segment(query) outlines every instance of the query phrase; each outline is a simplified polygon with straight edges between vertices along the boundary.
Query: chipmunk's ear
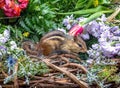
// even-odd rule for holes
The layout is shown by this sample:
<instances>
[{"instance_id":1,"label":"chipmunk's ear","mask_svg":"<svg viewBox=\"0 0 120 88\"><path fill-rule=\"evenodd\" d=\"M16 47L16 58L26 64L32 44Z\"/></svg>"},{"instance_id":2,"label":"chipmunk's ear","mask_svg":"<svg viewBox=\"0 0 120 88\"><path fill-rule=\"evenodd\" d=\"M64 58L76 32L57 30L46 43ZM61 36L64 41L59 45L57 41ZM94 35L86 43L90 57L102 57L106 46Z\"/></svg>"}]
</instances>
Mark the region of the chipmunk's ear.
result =
<instances>
[{"instance_id":1,"label":"chipmunk's ear","mask_svg":"<svg viewBox=\"0 0 120 88\"><path fill-rule=\"evenodd\" d=\"M73 38L75 42L78 41L78 36L73 36Z\"/></svg>"},{"instance_id":2,"label":"chipmunk's ear","mask_svg":"<svg viewBox=\"0 0 120 88\"><path fill-rule=\"evenodd\" d=\"M81 38L78 34L77 36L73 36L74 41L77 42L82 39Z\"/></svg>"}]
</instances>

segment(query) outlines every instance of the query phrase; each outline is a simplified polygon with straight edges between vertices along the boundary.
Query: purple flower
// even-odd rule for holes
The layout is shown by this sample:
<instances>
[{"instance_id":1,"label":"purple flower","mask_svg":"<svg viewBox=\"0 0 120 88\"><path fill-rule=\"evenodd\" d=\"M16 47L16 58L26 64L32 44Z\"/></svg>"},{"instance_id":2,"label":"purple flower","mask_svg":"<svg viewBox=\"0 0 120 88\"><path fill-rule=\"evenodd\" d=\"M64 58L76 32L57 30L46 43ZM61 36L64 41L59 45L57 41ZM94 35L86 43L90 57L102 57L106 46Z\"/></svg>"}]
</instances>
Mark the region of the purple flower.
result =
<instances>
[{"instance_id":1,"label":"purple flower","mask_svg":"<svg viewBox=\"0 0 120 88\"><path fill-rule=\"evenodd\" d=\"M0 48L0 55L1 55L5 54L7 50L6 47L1 45Z\"/></svg>"},{"instance_id":2,"label":"purple flower","mask_svg":"<svg viewBox=\"0 0 120 88\"><path fill-rule=\"evenodd\" d=\"M103 44L108 40L106 38L102 37L98 39L99 43L102 44L103 42Z\"/></svg>"},{"instance_id":3,"label":"purple flower","mask_svg":"<svg viewBox=\"0 0 120 88\"><path fill-rule=\"evenodd\" d=\"M8 38L5 38L1 33L0 35L0 43L4 44L5 43L8 41Z\"/></svg>"},{"instance_id":4,"label":"purple flower","mask_svg":"<svg viewBox=\"0 0 120 88\"><path fill-rule=\"evenodd\" d=\"M67 16L63 21L64 27L65 25L68 30L73 26L74 23L75 25L75 21L72 14L71 16Z\"/></svg>"},{"instance_id":5,"label":"purple flower","mask_svg":"<svg viewBox=\"0 0 120 88\"><path fill-rule=\"evenodd\" d=\"M88 33L94 35L92 36L98 37L99 36L99 32L98 32L100 27L98 23L95 21L90 22L88 25L87 24L84 28Z\"/></svg>"},{"instance_id":6,"label":"purple flower","mask_svg":"<svg viewBox=\"0 0 120 88\"><path fill-rule=\"evenodd\" d=\"M81 17L80 17L76 19L78 22L82 22L87 18Z\"/></svg>"},{"instance_id":7,"label":"purple flower","mask_svg":"<svg viewBox=\"0 0 120 88\"><path fill-rule=\"evenodd\" d=\"M98 39L99 44L97 45L93 45L91 49L86 52L90 55L88 56L95 59L96 58L114 57L116 55L120 55L120 31L119 26L113 26L111 27L110 25L106 24L106 17L104 13L101 17L102 18L99 18L95 20L90 22L90 23L83 25L82 25L84 28L84 32L80 35L84 40L89 39L89 34L90 34ZM87 18L81 17L80 17L75 20L74 21L73 16L69 16L71 17L67 17L66 20L65 18L63 22L67 28L67 29L71 29L69 28L72 27L73 24L76 24L83 21L83 20Z\"/></svg>"},{"instance_id":8,"label":"purple flower","mask_svg":"<svg viewBox=\"0 0 120 88\"><path fill-rule=\"evenodd\" d=\"M99 32L100 34L107 30L110 30L111 27L107 25L103 22L98 22L100 27Z\"/></svg>"},{"instance_id":9,"label":"purple flower","mask_svg":"<svg viewBox=\"0 0 120 88\"><path fill-rule=\"evenodd\" d=\"M99 45L97 44L93 44L92 47L95 51L96 50L99 48Z\"/></svg>"},{"instance_id":10,"label":"purple flower","mask_svg":"<svg viewBox=\"0 0 120 88\"><path fill-rule=\"evenodd\" d=\"M10 31L9 30L5 30L2 35L1 33L0 36L0 43L4 44L5 43L7 42L10 36Z\"/></svg>"},{"instance_id":11,"label":"purple flower","mask_svg":"<svg viewBox=\"0 0 120 88\"><path fill-rule=\"evenodd\" d=\"M109 42L105 43L107 44L101 45L103 52L104 55L108 57L114 57L112 56L117 55L118 51L117 49L118 47L111 46ZM119 48L120 48L120 47L119 46Z\"/></svg>"},{"instance_id":12,"label":"purple flower","mask_svg":"<svg viewBox=\"0 0 120 88\"><path fill-rule=\"evenodd\" d=\"M4 46L0 46L0 50L6 50L6 47Z\"/></svg>"},{"instance_id":13,"label":"purple flower","mask_svg":"<svg viewBox=\"0 0 120 88\"><path fill-rule=\"evenodd\" d=\"M115 44L116 48L118 45L120 48L120 43Z\"/></svg>"},{"instance_id":14,"label":"purple flower","mask_svg":"<svg viewBox=\"0 0 120 88\"><path fill-rule=\"evenodd\" d=\"M119 27L117 26L112 27L110 28L110 32L114 32L113 33L119 29Z\"/></svg>"},{"instance_id":15,"label":"purple flower","mask_svg":"<svg viewBox=\"0 0 120 88\"><path fill-rule=\"evenodd\" d=\"M98 18L97 20L104 21L105 22L107 18L106 17L104 13L101 17L102 18Z\"/></svg>"},{"instance_id":16,"label":"purple flower","mask_svg":"<svg viewBox=\"0 0 120 88\"><path fill-rule=\"evenodd\" d=\"M120 29L118 30L116 30L113 34L116 36L120 36Z\"/></svg>"},{"instance_id":17,"label":"purple flower","mask_svg":"<svg viewBox=\"0 0 120 88\"><path fill-rule=\"evenodd\" d=\"M88 33L82 33L80 36L85 40L91 39L90 38L90 37Z\"/></svg>"}]
</instances>

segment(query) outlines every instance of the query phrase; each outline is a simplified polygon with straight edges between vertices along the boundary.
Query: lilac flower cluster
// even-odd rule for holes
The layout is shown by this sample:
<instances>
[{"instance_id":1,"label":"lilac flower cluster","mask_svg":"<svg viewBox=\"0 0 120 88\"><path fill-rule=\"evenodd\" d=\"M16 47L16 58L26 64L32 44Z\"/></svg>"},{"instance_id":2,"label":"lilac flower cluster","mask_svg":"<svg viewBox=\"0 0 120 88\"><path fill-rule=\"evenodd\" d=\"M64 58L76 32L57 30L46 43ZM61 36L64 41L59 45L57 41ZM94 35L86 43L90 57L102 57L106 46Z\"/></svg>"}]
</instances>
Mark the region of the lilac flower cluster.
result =
<instances>
[{"instance_id":1,"label":"lilac flower cluster","mask_svg":"<svg viewBox=\"0 0 120 88\"><path fill-rule=\"evenodd\" d=\"M96 59L101 60L99 59L104 59L105 57L103 54L102 56L103 52L102 54L102 49L100 45L101 44L94 44L93 43L92 48L90 48L87 52L89 56L90 59Z\"/></svg>"},{"instance_id":2,"label":"lilac flower cluster","mask_svg":"<svg viewBox=\"0 0 120 88\"><path fill-rule=\"evenodd\" d=\"M100 46L101 44L102 51L103 51L105 56L110 57L114 57L116 55L120 56L120 35L117 34L119 36L116 36L116 32L117 33L116 31L112 32L109 30L105 30L100 36L100 38L98 39ZM119 28L118 30L120 31Z\"/></svg>"},{"instance_id":3,"label":"lilac flower cluster","mask_svg":"<svg viewBox=\"0 0 120 88\"><path fill-rule=\"evenodd\" d=\"M10 30L6 29L5 31L4 29L4 32L0 34L0 54L1 58L7 55L11 55L15 58L17 58L17 54L20 54L18 53L22 51L23 50L18 47L17 46L16 42L11 39L10 38Z\"/></svg>"},{"instance_id":4,"label":"lilac flower cluster","mask_svg":"<svg viewBox=\"0 0 120 88\"><path fill-rule=\"evenodd\" d=\"M7 49L5 45L5 44L9 39L10 35L9 32L10 34L9 30L5 30L2 35L1 33L0 36L0 56L3 54L5 54Z\"/></svg>"},{"instance_id":5,"label":"lilac flower cluster","mask_svg":"<svg viewBox=\"0 0 120 88\"><path fill-rule=\"evenodd\" d=\"M67 16L63 21L64 27L65 25L68 30L72 27L76 20L75 21L73 15L69 16Z\"/></svg>"},{"instance_id":6,"label":"lilac flower cluster","mask_svg":"<svg viewBox=\"0 0 120 88\"><path fill-rule=\"evenodd\" d=\"M0 33L0 56L2 56L8 54L12 54L14 52L19 52L19 50L15 41L12 41L10 38L10 30L7 29L5 30L4 31L1 35Z\"/></svg>"},{"instance_id":7,"label":"lilac flower cluster","mask_svg":"<svg viewBox=\"0 0 120 88\"><path fill-rule=\"evenodd\" d=\"M11 71L14 71L14 66L17 61L17 60L21 54L22 53L19 53L23 51L24 50L19 48L19 46L18 48L16 42L11 39L10 36L10 30L6 29L1 35L0 33L0 57L1 61L4 60L5 60L5 65L8 69L8 72L10 75Z\"/></svg>"},{"instance_id":8,"label":"lilac flower cluster","mask_svg":"<svg viewBox=\"0 0 120 88\"><path fill-rule=\"evenodd\" d=\"M11 32L9 30L5 30L2 35L1 33L0 36L0 43L4 44L5 43L7 42L10 36L9 32Z\"/></svg>"},{"instance_id":9,"label":"lilac flower cluster","mask_svg":"<svg viewBox=\"0 0 120 88\"><path fill-rule=\"evenodd\" d=\"M93 21L86 25L85 30L87 30L87 32L97 38L101 48L101 50L106 57L113 57L117 55L118 56L120 56L120 30L118 26L110 26L105 23L106 22L105 18L104 21L101 17L102 20L98 20L98 19Z\"/></svg>"},{"instance_id":10,"label":"lilac flower cluster","mask_svg":"<svg viewBox=\"0 0 120 88\"><path fill-rule=\"evenodd\" d=\"M107 19L104 14L100 17L102 18L97 18L97 19L92 21L87 24L83 25L84 31L81 35L82 38L85 39L89 39L90 35L91 35L97 38L99 43L97 46L96 45L92 45L97 47L95 50L93 47L89 50L88 49L88 54L91 56L89 57L94 56L94 58L98 58L98 55L101 59L102 58L98 53L102 53L100 55L102 55L108 57L113 57L117 55L118 56L120 56L120 30L118 26L110 26L112 25L105 20ZM79 23L86 19L86 18L81 17L76 19L73 19L73 16L69 16L71 17L67 17L66 20L63 21L64 26L68 27L67 28L67 29L71 29L69 28L71 27L75 24ZM69 24L69 27L66 26L68 26Z\"/></svg>"}]
</instances>

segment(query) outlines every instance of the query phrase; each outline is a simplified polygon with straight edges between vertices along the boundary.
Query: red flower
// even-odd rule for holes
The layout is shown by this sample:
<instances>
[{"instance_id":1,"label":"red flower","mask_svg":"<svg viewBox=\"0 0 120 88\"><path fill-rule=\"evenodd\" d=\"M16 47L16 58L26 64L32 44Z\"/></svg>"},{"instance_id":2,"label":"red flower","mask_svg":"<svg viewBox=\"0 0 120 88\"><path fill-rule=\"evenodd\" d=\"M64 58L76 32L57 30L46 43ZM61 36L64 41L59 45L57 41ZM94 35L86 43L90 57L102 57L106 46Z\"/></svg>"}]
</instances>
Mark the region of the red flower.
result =
<instances>
[{"instance_id":1,"label":"red flower","mask_svg":"<svg viewBox=\"0 0 120 88\"><path fill-rule=\"evenodd\" d=\"M20 16L21 10L21 8L17 5L15 5L13 9L9 9L9 11L7 8L7 11L4 11L5 15L10 17L19 16Z\"/></svg>"},{"instance_id":2,"label":"red flower","mask_svg":"<svg viewBox=\"0 0 120 88\"><path fill-rule=\"evenodd\" d=\"M15 16L20 16L21 11L21 7L20 9L19 5L16 4L13 10L14 17Z\"/></svg>"},{"instance_id":3,"label":"red flower","mask_svg":"<svg viewBox=\"0 0 120 88\"><path fill-rule=\"evenodd\" d=\"M27 7L28 3L29 2L24 2L20 4L19 5L21 9L25 9Z\"/></svg>"},{"instance_id":4,"label":"red flower","mask_svg":"<svg viewBox=\"0 0 120 88\"><path fill-rule=\"evenodd\" d=\"M21 11L21 9L18 4L14 4L16 3L12 0L12 1L7 0L5 6L3 8L5 15L10 17L19 16Z\"/></svg>"},{"instance_id":5,"label":"red flower","mask_svg":"<svg viewBox=\"0 0 120 88\"><path fill-rule=\"evenodd\" d=\"M14 8L15 4L14 0L5 0L5 4L10 8Z\"/></svg>"},{"instance_id":6,"label":"red flower","mask_svg":"<svg viewBox=\"0 0 120 88\"><path fill-rule=\"evenodd\" d=\"M15 2L14 1L6 0L5 4L6 3L3 7L3 10L8 12L12 12L13 9L15 5Z\"/></svg>"},{"instance_id":7,"label":"red flower","mask_svg":"<svg viewBox=\"0 0 120 88\"><path fill-rule=\"evenodd\" d=\"M23 2L28 2L30 0L19 0L17 1L22 3Z\"/></svg>"},{"instance_id":8,"label":"red flower","mask_svg":"<svg viewBox=\"0 0 120 88\"><path fill-rule=\"evenodd\" d=\"M83 27L77 24L78 25L75 25L70 29L69 34L73 36L77 36L77 35L82 33L83 31Z\"/></svg>"},{"instance_id":9,"label":"red flower","mask_svg":"<svg viewBox=\"0 0 120 88\"><path fill-rule=\"evenodd\" d=\"M18 0L18 3L20 4L16 4L14 0L0 0L0 8L2 8L3 9L6 16L12 17L16 16L20 16L21 10L26 8L28 4L29 0Z\"/></svg>"},{"instance_id":10,"label":"red flower","mask_svg":"<svg viewBox=\"0 0 120 88\"><path fill-rule=\"evenodd\" d=\"M5 5L5 1L4 0L0 0L0 8L1 8Z\"/></svg>"},{"instance_id":11,"label":"red flower","mask_svg":"<svg viewBox=\"0 0 120 88\"><path fill-rule=\"evenodd\" d=\"M4 11L4 14L9 17L14 17L14 14L7 11Z\"/></svg>"},{"instance_id":12,"label":"red flower","mask_svg":"<svg viewBox=\"0 0 120 88\"><path fill-rule=\"evenodd\" d=\"M27 7L29 0L18 0L20 8L23 9L25 9Z\"/></svg>"}]
</instances>

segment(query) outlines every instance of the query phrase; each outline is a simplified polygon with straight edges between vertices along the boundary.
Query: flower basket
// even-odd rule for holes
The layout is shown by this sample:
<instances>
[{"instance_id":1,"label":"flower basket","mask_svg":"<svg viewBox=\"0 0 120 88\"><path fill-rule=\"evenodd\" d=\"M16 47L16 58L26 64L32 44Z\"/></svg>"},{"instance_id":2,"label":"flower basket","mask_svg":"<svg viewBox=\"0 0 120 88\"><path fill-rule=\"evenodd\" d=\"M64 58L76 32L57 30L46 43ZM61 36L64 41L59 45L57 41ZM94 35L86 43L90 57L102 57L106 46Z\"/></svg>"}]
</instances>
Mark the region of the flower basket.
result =
<instances>
[{"instance_id":1,"label":"flower basket","mask_svg":"<svg viewBox=\"0 0 120 88\"><path fill-rule=\"evenodd\" d=\"M3 88L24 88L22 87L27 88L36 88L34 87L39 88L98 88L100 87L96 84L89 85L89 84L85 82L85 79L87 78L81 79L79 79L76 74L79 72L79 74L87 74L87 70L83 65L72 62L72 61L71 57L72 58L78 61L81 61L80 58L79 58L76 56L68 54L64 54L60 55L55 55L42 59L39 57L33 56L29 56L31 57L33 61L38 61L46 63L49 68L50 66L50 71L47 73L42 75L30 76L31 80L30 79L29 85L26 84L24 80L24 78L19 78L16 76L13 80L13 81L7 84L3 84L4 79L7 75L3 70L1 74L0 72L0 86ZM111 85L110 88L119 88L120 84L118 85L113 84L115 83L111 83L112 87ZM120 62L120 60L118 59L114 59L116 62L116 60ZM18 68L18 64L17 66L16 64L15 69ZM118 64L118 68L120 68L119 62Z\"/></svg>"},{"instance_id":2,"label":"flower basket","mask_svg":"<svg viewBox=\"0 0 120 88\"><path fill-rule=\"evenodd\" d=\"M34 61L36 60L41 62L41 61L46 63L49 68L50 66L50 70L49 73L47 73L41 76L38 75L34 76L30 76L31 80L30 79L29 85L25 84L24 78L18 78L16 75L13 80L13 81L7 84L3 84L4 78L9 75L7 74L3 71L2 72L0 75L0 85L4 88L19 88L17 87L21 88L25 87L27 88L31 87L30 88L38 87L36 88L80 88L78 87L84 88L88 88L88 84L82 80L79 80L76 75L77 73L78 72L82 74L86 74L87 73L87 69L83 66L79 64L71 62L70 61L69 59L71 58L81 61L79 60L81 59L76 56L68 54L63 54L61 55L54 55L50 57L45 58L47 59L42 59L42 61L39 57L33 56L29 56L34 59L32 60ZM16 70L18 67L18 65L16 65L15 68ZM58 59L55 59L56 58Z\"/></svg>"}]
</instances>

